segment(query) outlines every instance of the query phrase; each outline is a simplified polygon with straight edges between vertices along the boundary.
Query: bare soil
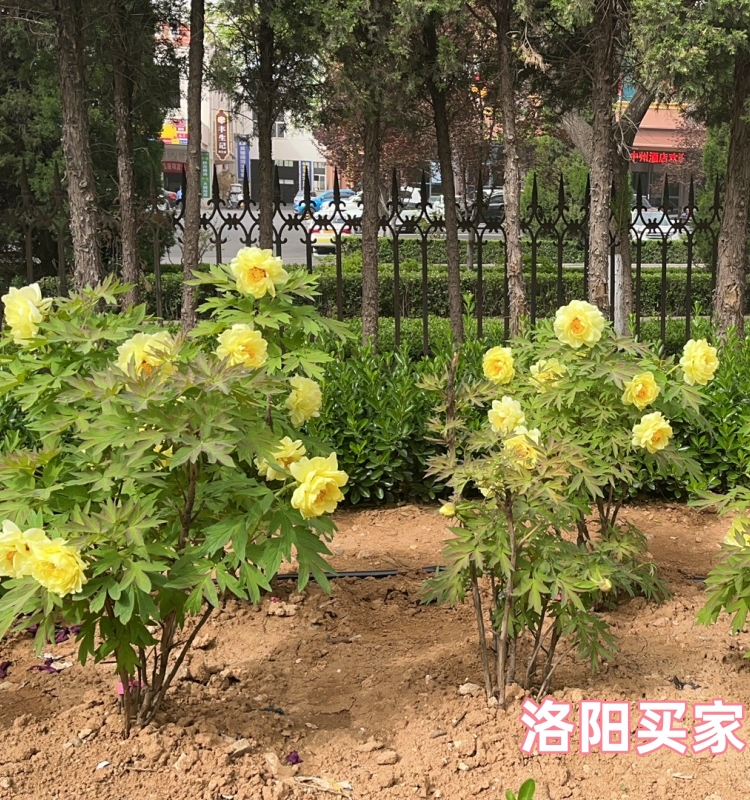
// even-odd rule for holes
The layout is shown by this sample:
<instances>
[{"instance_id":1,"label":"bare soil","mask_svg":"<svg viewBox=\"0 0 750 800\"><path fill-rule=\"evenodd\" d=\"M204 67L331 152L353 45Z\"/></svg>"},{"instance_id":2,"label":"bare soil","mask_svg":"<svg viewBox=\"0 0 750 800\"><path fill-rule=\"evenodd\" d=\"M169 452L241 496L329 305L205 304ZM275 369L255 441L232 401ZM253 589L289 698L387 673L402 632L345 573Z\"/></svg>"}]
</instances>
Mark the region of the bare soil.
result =
<instances>
[{"instance_id":1,"label":"bare soil","mask_svg":"<svg viewBox=\"0 0 750 800\"><path fill-rule=\"evenodd\" d=\"M342 796L365 798L503 798L530 776L537 780L537 799L580 798L584 800L748 800L750 788L746 751L682 756L662 750L652 755L521 755L520 696L505 710L489 709L483 696L459 696L458 687L468 681L482 683L472 608L420 606L421 567L438 563L447 524L432 509L409 506L380 511L346 511L336 515L340 530L331 546L334 566L339 570L400 569L397 577L335 580L331 598L314 585L298 596L293 582L284 579L258 609L233 601L208 624L157 723L123 741L112 665L73 666L55 675L28 670L35 661L29 635L11 637L0 645L0 662L13 662L0 687L0 798L80 798L164 800L269 800L335 797L337 781L352 785ZM710 629L694 625L704 589L694 578L706 575L727 526L712 515L673 506L651 505L626 509L625 516L647 532L651 552L674 594L668 602L654 607L637 598L606 615L620 640L620 656L595 675L571 657L560 666L553 686L555 697L567 699L676 699L749 703L750 673L743 655L750 647L749 634L731 638L727 619ZM74 661L73 639L48 648L58 658ZM295 768L284 765L293 750L302 761ZM698 685L677 690L673 677Z\"/></svg>"}]
</instances>

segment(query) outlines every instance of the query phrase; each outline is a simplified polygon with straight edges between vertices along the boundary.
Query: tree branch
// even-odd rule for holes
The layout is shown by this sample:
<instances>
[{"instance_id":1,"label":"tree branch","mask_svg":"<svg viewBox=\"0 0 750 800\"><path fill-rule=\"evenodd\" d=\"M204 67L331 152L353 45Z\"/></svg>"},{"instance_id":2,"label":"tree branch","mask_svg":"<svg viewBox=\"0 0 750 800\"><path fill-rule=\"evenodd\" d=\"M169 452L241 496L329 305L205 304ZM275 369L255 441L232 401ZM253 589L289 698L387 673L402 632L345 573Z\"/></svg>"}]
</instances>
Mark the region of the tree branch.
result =
<instances>
[{"instance_id":1,"label":"tree branch","mask_svg":"<svg viewBox=\"0 0 750 800\"><path fill-rule=\"evenodd\" d=\"M593 133L592 126L588 123L577 109L573 109L563 113L561 117L561 124L563 129L576 147L581 153L588 167L590 167L592 158L593 148Z\"/></svg>"},{"instance_id":2,"label":"tree branch","mask_svg":"<svg viewBox=\"0 0 750 800\"><path fill-rule=\"evenodd\" d=\"M622 158L628 159L636 136L641 123L655 96L653 91L639 84L626 110L619 119L617 127L617 149Z\"/></svg>"}]
</instances>

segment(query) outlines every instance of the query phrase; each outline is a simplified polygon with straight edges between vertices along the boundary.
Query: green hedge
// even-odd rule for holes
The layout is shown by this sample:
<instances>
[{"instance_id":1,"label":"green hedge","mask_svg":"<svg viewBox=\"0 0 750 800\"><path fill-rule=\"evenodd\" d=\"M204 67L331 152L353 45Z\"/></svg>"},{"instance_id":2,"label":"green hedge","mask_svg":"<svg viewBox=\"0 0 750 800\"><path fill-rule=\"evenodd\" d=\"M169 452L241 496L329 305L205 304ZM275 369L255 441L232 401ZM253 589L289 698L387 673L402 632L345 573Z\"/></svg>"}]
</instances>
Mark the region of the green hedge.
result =
<instances>
[{"instance_id":1,"label":"green hedge","mask_svg":"<svg viewBox=\"0 0 750 800\"><path fill-rule=\"evenodd\" d=\"M424 439L431 408L417 384L426 371L444 371L451 342L449 321L432 317L429 321L430 340L436 353L423 359L421 320L403 320L400 351L395 348L393 319L380 319L380 355L362 347L354 340L343 346L331 343L331 350L338 357L328 366L325 381L325 406L320 418L312 422L312 432L334 447L350 476L349 502L403 499L435 495L441 488L423 478L427 460L435 448ZM706 486L721 492L738 485L750 485L750 449L746 447L744 432L750 422L750 410L746 399L750 394L750 339L741 341L732 338L720 351L720 366L715 379L706 388L709 400L702 408L703 421L681 413L670 418L677 444L702 464ZM656 471L653 460L643 459L632 488L633 495L684 499L699 486L690 486L684 477ZM502 341L503 327L502 320L487 320L484 341L472 340L465 347L462 369L480 374L483 349ZM671 355L681 350L685 340L684 324L671 320L667 326L667 350ZM659 324L648 322L644 327L642 339L658 342ZM712 337L707 321L698 319L694 335ZM478 408L475 422L480 422L486 409ZM354 333L360 333L358 321L350 323Z\"/></svg>"},{"instance_id":2,"label":"green hedge","mask_svg":"<svg viewBox=\"0 0 750 800\"><path fill-rule=\"evenodd\" d=\"M422 274L416 271L401 271L399 283L401 317L422 317ZM483 270L483 309L486 316L502 316L504 312L504 274L502 269L493 267ZM427 297L429 314L441 317L448 317L448 283L445 268L431 266L428 273ZM687 308L687 283L685 270L671 268L667 270L666 291L666 316L685 316ZM662 278L661 270L642 270L640 288L641 315L646 316L660 315ZM558 299L556 273L540 272L537 276L536 311L538 317L552 316L561 303ZM342 277L343 303L343 316L347 318L358 317L361 312L362 282L361 274L344 273ZM326 267L320 273L318 308L326 315L333 316L337 314L337 281L335 272ZM394 281L392 268L387 266L380 269L379 312L381 316L394 316ZM691 308L696 302L704 308L711 307L711 275L705 270L695 270L692 275ZM563 271L563 291L562 304L585 296L582 269L568 268ZM462 271L462 292L476 296L477 282L476 271ZM527 294L531 292L531 282L527 274L526 281Z\"/></svg>"},{"instance_id":3,"label":"green hedge","mask_svg":"<svg viewBox=\"0 0 750 800\"><path fill-rule=\"evenodd\" d=\"M338 347L334 349L338 357L328 365L322 386L324 401L320 416L308 422L308 431L337 452L339 467L348 473L347 501L353 504L362 501L394 501L399 499L435 497L443 488L425 477L427 459L438 451L437 446L427 440L427 423L432 411L432 397L419 388L423 373L438 366L433 360L415 361L402 352L393 352L376 355L369 349L357 348L356 353L346 358Z\"/></svg>"},{"instance_id":4,"label":"green hedge","mask_svg":"<svg viewBox=\"0 0 750 800\"><path fill-rule=\"evenodd\" d=\"M417 361L423 358L423 324L420 318L403 318L400 324L400 350L410 358ZM475 318L464 318L465 337L468 342L478 341L484 346L489 347L502 343L504 339L504 320L500 318L487 318L483 320L483 337L479 341L477 335L477 322ZM428 353L444 353L453 347L453 339L449 319L430 316L428 320ZM684 320L667 320L664 353L671 356L681 351L687 339ZM378 348L381 353L391 353L397 350L394 319L381 317L379 321L379 331ZM361 319L350 319L347 324L355 336L341 348L332 340L330 346L335 348L345 357L356 357L360 350L361 330ZM661 346L661 329L659 320L642 321L640 340ZM701 336L705 334L706 323L704 319L694 321L692 335Z\"/></svg>"},{"instance_id":5,"label":"green hedge","mask_svg":"<svg viewBox=\"0 0 750 800\"><path fill-rule=\"evenodd\" d=\"M682 264L687 262L687 243L680 240L669 241L665 243L657 240L644 240L641 245L641 263L662 263L662 252L666 247L667 263ZM415 260L421 263L422 255L422 244L420 238L400 238L399 243L399 253L400 261ZM503 242L497 239L485 240L482 247L483 263L488 264L492 263L503 264L505 260ZM584 263L584 242L571 239L564 239L562 245L563 263ZM447 263L445 238L430 237L426 240L427 258L430 263ZM540 239L537 244L537 259L557 265L559 245L555 239ZM381 237L379 241L379 256L381 263L393 263L393 238ZM361 237L351 237L343 240L342 250L345 255L361 253ZM522 242L522 251L529 259L531 252L531 241L525 237ZM466 264L466 240L460 243L462 263ZM636 261L636 244L633 242L633 261ZM475 243L474 258L478 257Z\"/></svg>"},{"instance_id":6,"label":"green hedge","mask_svg":"<svg viewBox=\"0 0 750 800\"><path fill-rule=\"evenodd\" d=\"M400 273L400 305L403 322L411 318L421 325L422 309L422 274L416 270ZM502 268L488 267L483 273L484 316L489 318L504 316L504 277ZM430 265L428 273L428 315L438 317L448 317L448 287L446 269L442 266ZM666 317L680 317L686 315L686 271L671 267L667 272ZM643 270L641 284L641 314L645 317L660 316L661 270ZM555 273L541 272L537 276L537 298L536 311L538 317L552 316L559 306L557 291L557 277ZM165 319L180 319L182 276L180 272L168 272L162 275L162 299ZM323 265L319 270L319 293L316 304L323 314L334 317L337 312L337 286L335 270ZM362 280L360 274L347 271L342 278L344 318L357 319L361 313ZM691 306L698 304L703 308L711 308L710 273L697 269L692 276ZM385 265L380 272L380 316L394 317L393 270ZM582 269L569 268L563 271L563 303L584 296ZM145 275L142 294L150 313L156 314L156 297L153 276ZM476 272L467 270L462 273L462 292L476 296L477 279ZM57 277L43 277L39 281L44 296L55 296L58 292ZM199 301L208 296L208 289L199 286ZM527 275L526 288L530 293L530 279ZM750 293L747 300L750 311Z\"/></svg>"},{"instance_id":7,"label":"green hedge","mask_svg":"<svg viewBox=\"0 0 750 800\"><path fill-rule=\"evenodd\" d=\"M402 329L421 330L422 306L422 273L407 272L400 276ZM504 280L502 270L488 267L483 279L485 330L493 330L493 318L502 318L504 314ZM428 279L428 313L430 317L443 318L448 317L447 278L444 268L431 266ZM687 308L685 271L670 268L667 275L667 318L684 316ZM661 272L650 270L642 273L641 292L641 314L645 317L660 317ZM182 278L180 273L167 273L162 276L162 299L165 319L180 319ZM537 276L537 317L552 316L558 307L556 274L542 273ZM342 280L344 317L357 324L361 311L361 275L345 274ZM336 277L328 269L320 275L319 292L316 304L323 314L335 317L337 310ZM381 274L380 298L380 315L384 318L394 318L393 272L384 267ZM692 303L708 309L711 305L710 275L702 271L695 271L692 283ZM563 274L564 303L584 296L581 270L568 269ZM151 276L144 276L144 298L150 313L156 314L156 300L154 284ZM476 296L476 273L468 271L462 274L462 292ZM39 280L43 295L52 297L59 292L56 277L46 277ZM643 331L656 330L653 340L658 340L659 322L645 319L642 323ZM670 331L684 330L684 322L676 320L667 326ZM209 295L204 287L199 287L199 300ZM676 346L681 334L671 343ZM531 286L527 277L527 292Z\"/></svg>"}]
</instances>

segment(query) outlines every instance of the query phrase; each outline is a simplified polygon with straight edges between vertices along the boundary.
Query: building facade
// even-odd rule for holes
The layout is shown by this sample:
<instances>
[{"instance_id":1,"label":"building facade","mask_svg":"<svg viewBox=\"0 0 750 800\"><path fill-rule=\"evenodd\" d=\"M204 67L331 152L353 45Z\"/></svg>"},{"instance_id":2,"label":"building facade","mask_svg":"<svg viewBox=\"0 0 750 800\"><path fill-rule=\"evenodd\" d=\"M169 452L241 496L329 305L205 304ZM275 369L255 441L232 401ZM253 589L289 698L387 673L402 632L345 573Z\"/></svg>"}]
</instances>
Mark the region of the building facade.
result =
<instances>
[{"instance_id":1,"label":"building facade","mask_svg":"<svg viewBox=\"0 0 750 800\"><path fill-rule=\"evenodd\" d=\"M648 109L638 129L630 155L633 192L636 192L639 182L643 196L654 206L662 206L665 178L668 186L668 202L670 210L681 210L687 206L691 176L699 184L702 178L702 149L705 142L705 130L687 117L683 108L675 104L654 104ZM626 87L618 105L618 112L623 113L633 94L632 88Z\"/></svg>"},{"instance_id":2,"label":"building facade","mask_svg":"<svg viewBox=\"0 0 750 800\"><path fill-rule=\"evenodd\" d=\"M259 174L258 144L254 134L252 112L249 108L233 114L228 98L217 92L205 91L202 101L201 149L202 153L201 192L203 199L211 197L214 168L217 174L220 196L226 201L232 184L242 183L243 177L247 172L251 199L258 200ZM333 169L328 164L310 131L295 128L283 118L275 124L272 146L272 154L278 170L282 201L288 204L303 187L305 173L309 173L312 192L320 192L333 186ZM187 82L183 79L180 87L181 107L171 111L163 126L161 139L164 144L162 168L164 189L177 192L182 183L182 176L187 160L187 144L190 133L187 123ZM176 47L186 56L190 32L182 30L177 40L173 39Z\"/></svg>"}]
</instances>

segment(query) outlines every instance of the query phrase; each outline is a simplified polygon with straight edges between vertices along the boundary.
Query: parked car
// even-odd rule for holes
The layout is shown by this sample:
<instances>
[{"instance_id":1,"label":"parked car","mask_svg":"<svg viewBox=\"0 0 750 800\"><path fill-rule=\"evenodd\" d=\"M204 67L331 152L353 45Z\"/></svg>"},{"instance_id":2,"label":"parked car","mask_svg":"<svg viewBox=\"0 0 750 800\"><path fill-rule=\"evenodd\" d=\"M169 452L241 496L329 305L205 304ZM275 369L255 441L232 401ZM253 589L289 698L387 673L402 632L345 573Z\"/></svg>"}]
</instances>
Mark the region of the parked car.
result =
<instances>
[{"instance_id":1,"label":"parked car","mask_svg":"<svg viewBox=\"0 0 750 800\"><path fill-rule=\"evenodd\" d=\"M337 216L329 220L311 220L310 227L312 250L316 253L334 252L336 248L336 242L339 237L345 237L352 234L352 224L341 217Z\"/></svg>"},{"instance_id":2,"label":"parked car","mask_svg":"<svg viewBox=\"0 0 750 800\"><path fill-rule=\"evenodd\" d=\"M504 197L502 189L493 192L484 198L481 213L481 220L490 225L497 225L504 217Z\"/></svg>"},{"instance_id":3,"label":"parked car","mask_svg":"<svg viewBox=\"0 0 750 800\"><path fill-rule=\"evenodd\" d=\"M634 239L669 240L679 239L683 231L679 229L679 223L674 223L662 211L653 209L640 211L636 209L632 211L631 224L631 235Z\"/></svg>"},{"instance_id":4,"label":"parked car","mask_svg":"<svg viewBox=\"0 0 750 800\"><path fill-rule=\"evenodd\" d=\"M244 207L244 200L242 184L231 184L227 201L227 206L234 209Z\"/></svg>"},{"instance_id":5,"label":"parked car","mask_svg":"<svg viewBox=\"0 0 750 800\"><path fill-rule=\"evenodd\" d=\"M302 215L305 210L304 206L305 194L303 188L296 193L296 194L293 200L293 206L295 213ZM311 199L315 199L317 195L315 191L311 191L310 195Z\"/></svg>"},{"instance_id":6,"label":"parked car","mask_svg":"<svg viewBox=\"0 0 750 800\"><path fill-rule=\"evenodd\" d=\"M361 222L363 211L363 192L357 192L349 197L342 203L341 212L343 219L350 219L359 225Z\"/></svg>"},{"instance_id":7,"label":"parked car","mask_svg":"<svg viewBox=\"0 0 750 800\"><path fill-rule=\"evenodd\" d=\"M327 209L331 210L334 203L334 190L327 190L322 193L312 198L310 202L310 209L312 213L323 211ZM342 189L339 193L340 200L343 202L351 197L355 194L354 190L348 189ZM304 197L301 202L295 207L295 211L299 214L303 213L304 209Z\"/></svg>"},{"instance_id":8,"label":"parked car","mask_svg":"<svg viewBox=\"0 0 750 800\"><path fill-rule=\"evenodd\" d=\"M444 217L445 213L445 200L443 194L435 197L430 197L430 202L432 205L432 216L439 218ZM456 195L455 202L459 213L463 206L463 197L460 195Z\"/></svg>"},{"instance_id":9,"label":"parked car","mask_svg":"<svg viewBox=\"0 0 750 800\"><path fill-rule=\"evenodd\" d=\"M423 214L421 198L421 193L419 189L408 187L399 191L399 206L398 213L402 221L401 230L409 231L414 228L414 221Z\"/></svg>"},{"instance_id":10,"label":"parked car","mask_svg":"<svg viewBox=\"0 0 750 800\"><path fill-rule=\"evenodd\" d=\"M642 196L641 201L641 206L644 210L648 210L653 209L651 202L644 196ZM637 193L633 192L632 203L633 208L638 208Z\"/></svg>"}]
</instances>

